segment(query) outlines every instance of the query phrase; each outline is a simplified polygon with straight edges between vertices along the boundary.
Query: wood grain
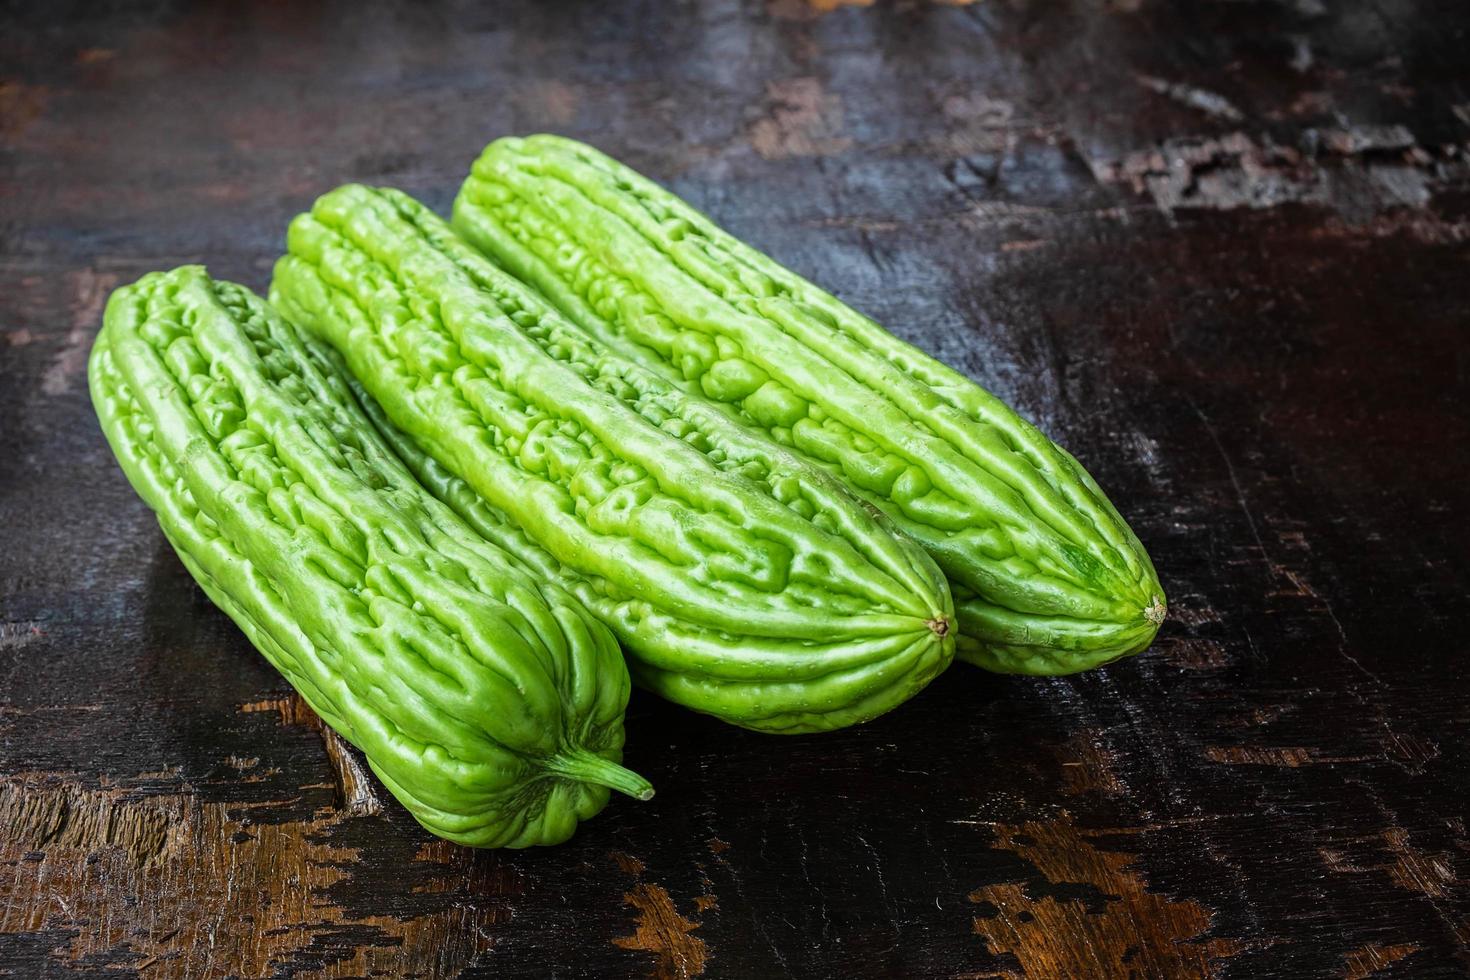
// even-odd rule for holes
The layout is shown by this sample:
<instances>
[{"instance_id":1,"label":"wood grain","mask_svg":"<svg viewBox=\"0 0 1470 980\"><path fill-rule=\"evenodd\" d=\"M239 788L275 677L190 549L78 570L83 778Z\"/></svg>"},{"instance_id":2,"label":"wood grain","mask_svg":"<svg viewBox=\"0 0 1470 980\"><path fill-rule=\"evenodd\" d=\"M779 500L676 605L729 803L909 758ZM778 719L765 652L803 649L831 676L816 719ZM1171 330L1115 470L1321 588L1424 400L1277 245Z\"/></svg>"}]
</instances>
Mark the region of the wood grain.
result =
<instances>
[{"instance_id":1,"label":"wood grain","mask_svg":"<svg viewBox=\"0 0 1470 980\"><path fill-rule=\"evenodd\" d=\"M0 976L141 977L1460 977L1470 970L1470 672L1470 342L1470 9L1448 0L1345 1L715 0L698 3L66 3L0 10ZM1080 457L1139 531L1170 593L1170 618L1149 654L1081 677L1038 681L954 668L911 703L861 729L781 740L738 731L635 693L628 717L628 762L658 786L652 802L615 801L563 848L476 854L428 838L190 582L111 459L86 400L84 361L109 290L148 271L201 260L217 275L264 287L290 217L349 179L398 186L446 211L465 168L490 138L549 129L590 141L666 183L726 226L1002 395Z\"/></svg>"}]
</instances>

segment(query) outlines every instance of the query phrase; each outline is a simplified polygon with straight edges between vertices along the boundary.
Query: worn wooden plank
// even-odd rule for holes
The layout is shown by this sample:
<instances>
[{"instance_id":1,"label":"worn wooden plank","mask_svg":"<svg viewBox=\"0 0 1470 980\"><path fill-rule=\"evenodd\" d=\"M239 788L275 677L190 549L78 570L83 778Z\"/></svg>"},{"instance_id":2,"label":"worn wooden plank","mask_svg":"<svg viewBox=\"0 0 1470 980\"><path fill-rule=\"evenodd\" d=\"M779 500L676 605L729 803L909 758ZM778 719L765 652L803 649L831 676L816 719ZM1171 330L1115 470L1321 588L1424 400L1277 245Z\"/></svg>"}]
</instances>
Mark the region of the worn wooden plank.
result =
<instances>
[{"instance_id":1,"label":"worn wooden plank","mask_svg":"<svg viewBox=\"0 0 1470 980\"><path fill-rule=\"evenodd\" d=\"M1466 620L1470 609L1470 75L1464 62L1470 11L1448 0L1354 3L1103 0L866 3L716 0L702 4L11 4L0 18L0 972L21 976L1301 976L1458 976L1470 969ZM190 583L111 460L86 402L83 363L108 290L151 269L204 260L216 274L263 286L290 216L343 180L393 183L444 210L465 167L490 137L546 129L585 138L669 184L728 226L1002 394L1077 453L1135 522L1171 593L1171 618L1150 654L1079 678L1030 681L955 668L910 705L858 730L784 740L740 732L636 694L628 717L630 763L659 786L653 802L616 801L563 848L525 853L471 853L425 836Z\"/></svg>"}]
</instances>

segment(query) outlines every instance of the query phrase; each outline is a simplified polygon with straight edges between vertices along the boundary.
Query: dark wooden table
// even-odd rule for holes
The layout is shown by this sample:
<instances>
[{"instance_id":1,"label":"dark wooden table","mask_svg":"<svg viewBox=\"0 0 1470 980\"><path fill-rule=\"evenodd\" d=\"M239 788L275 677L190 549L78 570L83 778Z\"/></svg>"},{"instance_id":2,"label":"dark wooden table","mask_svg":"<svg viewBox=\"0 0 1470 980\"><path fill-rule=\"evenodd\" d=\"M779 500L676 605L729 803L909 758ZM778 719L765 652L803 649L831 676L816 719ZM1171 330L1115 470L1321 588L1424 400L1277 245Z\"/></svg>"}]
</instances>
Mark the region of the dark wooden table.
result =
<instances>
[{"instance_id":1,"label":"dark wooden table","mask_svg":"<svg viewBox=\"0 0 1470 980\"><path fill-rule=\"evenodd\" d=\"M1087 0L960 4L710 3L338 4L6 3L0 16L0 976L75 976L1240 977L1450 977L1470 972L1470 641L1470 8L1462 2ZM493 136L542 130L578 135L669 184L725 225L1002 394L1085 461L1150 547L1171 598L1171 617L1150 653L1085 676L1052 680L998 677L959 664L908 705L862 728L814 737L761 737L635 694L628 716L629 762L659 786L650 804L617 799L563 848L477 854L429 838L373 781L191 582L111 459L87 402L84 362L109 289L149 270L202 261L216 274L263 288L289 216L348 179L397 185L444 210L476 151Z\"/></svg>"}]
</instances>

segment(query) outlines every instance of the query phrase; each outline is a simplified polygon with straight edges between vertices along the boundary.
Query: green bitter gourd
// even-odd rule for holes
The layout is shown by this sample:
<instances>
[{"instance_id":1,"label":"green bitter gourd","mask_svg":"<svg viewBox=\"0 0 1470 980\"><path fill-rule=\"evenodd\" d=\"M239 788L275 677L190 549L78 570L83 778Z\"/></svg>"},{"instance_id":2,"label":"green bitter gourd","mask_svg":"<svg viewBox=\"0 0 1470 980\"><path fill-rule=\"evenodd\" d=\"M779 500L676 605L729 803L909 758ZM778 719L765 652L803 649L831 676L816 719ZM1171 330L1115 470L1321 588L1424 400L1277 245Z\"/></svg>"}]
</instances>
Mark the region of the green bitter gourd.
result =
<instances>
[{"instance_id":1,"label":"green bitter gourd","mask_svg":"<svg viewBox=\"0 0 1470 980\"><path fill-rule=\"evenodd\" d=\"M290 226L287 253L276 266L270 297L288 317L339 349L355 377L413 443L529 536L553 561L549 571L619 635L636 681L675 701L752 729L777 732L821 731L867 720L908 699L953 659L952 604L942 575L925 553L825 475L639 367L612 355L565 321L535 293L485 260L424 207L399 192L348 185L322 197Z\"/></svg>"},{"instance_id":2,"label":"green bitter gourd","mask_svg":"<svg viewBox=\"0 0 1470 980\"><path fill-rule=\"evenodd\" d=\"M199 584L330 726L359 748L384 785L434 834L469 845L516 847L560 842L605 805L609 787L646 799L653 792L645 780L619 766L629 679L613 636L568 595L537 581L509 555L479 537L414 479L365 418L328 350L306 340L246 288L210 279L200 266L149 275L113 293L89 361L90 391L105 434L126 474Z\"/></svg>"},{"instance_id":3,"label":"green bitter gourd","mask_svg":"<svg viewBox=\"0 0 1470 980\"><path fill-rule=\"evenodd\" d=\"M993 395L724 231L677 197L611 158L571 139L535 136L501 139L486 147L454 202L454 227L504 268L536 288L592 337L692 392L732 408L753 429L833 471L929 550L951 581L959 617L959 657L1001 672L1065 674L1095 666L1147 648L1165 615L1165 599L1150 559L1132 531L1079 463Z\"/></svg>"}]
</instances>

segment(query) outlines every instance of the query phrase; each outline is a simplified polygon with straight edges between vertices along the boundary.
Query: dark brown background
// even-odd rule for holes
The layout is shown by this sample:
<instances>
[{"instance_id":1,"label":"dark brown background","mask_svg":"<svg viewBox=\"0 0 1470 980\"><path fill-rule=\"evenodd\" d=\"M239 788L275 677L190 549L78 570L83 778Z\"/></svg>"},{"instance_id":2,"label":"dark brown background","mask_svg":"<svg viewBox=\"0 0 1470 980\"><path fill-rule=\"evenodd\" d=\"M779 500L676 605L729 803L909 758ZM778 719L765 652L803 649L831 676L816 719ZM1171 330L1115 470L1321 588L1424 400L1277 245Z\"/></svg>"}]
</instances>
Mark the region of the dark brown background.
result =
<instances>
[{"instance_id":1,"label":"dark brown background","mask_svg":"<svg viewBox=\"0 0 1470 980\"><path fill-rule=\"evenodd\" d=\"M859 4L711 3L375 4L6 4L0 18L0 974L27 976L381 975L750 977L991 976L1452 977L1470 971L1466 621L1470 613L1470 6L1449 0L1101 0ZM204 260L214 273L263 288L289 216L347 179L394 184L445 210L475 152L492 137L541 129L583 137L668 184L720 222L988 385L1077 453L1135 524L1169 589L1172 614L1152 652L1087 676L1054 680L995 677L960 664L904 708L860 729L813 737L763 738L635 694L628 716L629 762L659 786L652 803L616 800L566 847L476 854L430 839L381 791L189 580L108 454L86 398L84 362L108 290L149 270Z\"/></svg>"}]
</instances>

